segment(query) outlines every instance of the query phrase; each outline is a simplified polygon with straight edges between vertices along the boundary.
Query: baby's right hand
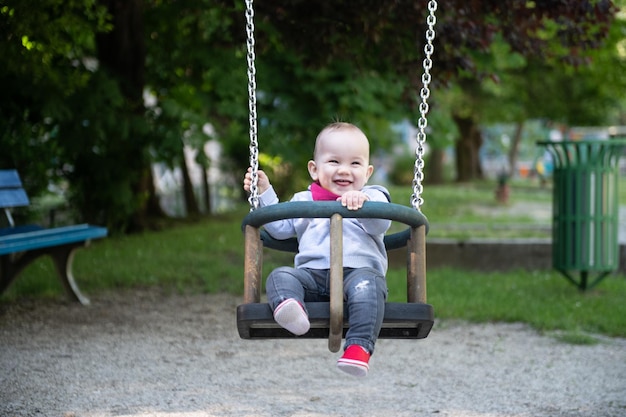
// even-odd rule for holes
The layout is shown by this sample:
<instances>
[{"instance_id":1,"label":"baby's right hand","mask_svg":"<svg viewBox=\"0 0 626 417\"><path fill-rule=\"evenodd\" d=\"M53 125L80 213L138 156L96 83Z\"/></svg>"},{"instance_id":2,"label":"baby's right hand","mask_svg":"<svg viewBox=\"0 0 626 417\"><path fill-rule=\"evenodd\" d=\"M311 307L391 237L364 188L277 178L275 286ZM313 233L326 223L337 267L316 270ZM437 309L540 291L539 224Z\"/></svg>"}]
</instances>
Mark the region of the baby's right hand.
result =
<instances>
[{"instance_id":1,"label":"baby's right hand","mask_svg":"<svg viewBox=\"0 0 626 417\"><path fill-rule=\"evenodd\" d=\"M257 173L258 177L257 182L257 189L259 195L264 193L271 185L269 179L266 174L262 170L258 170ZM249 167L245 175L243 183L243 187L245 191L250 192L250 188L252 183L252 168Z\"/></svg>"}]
</instances>

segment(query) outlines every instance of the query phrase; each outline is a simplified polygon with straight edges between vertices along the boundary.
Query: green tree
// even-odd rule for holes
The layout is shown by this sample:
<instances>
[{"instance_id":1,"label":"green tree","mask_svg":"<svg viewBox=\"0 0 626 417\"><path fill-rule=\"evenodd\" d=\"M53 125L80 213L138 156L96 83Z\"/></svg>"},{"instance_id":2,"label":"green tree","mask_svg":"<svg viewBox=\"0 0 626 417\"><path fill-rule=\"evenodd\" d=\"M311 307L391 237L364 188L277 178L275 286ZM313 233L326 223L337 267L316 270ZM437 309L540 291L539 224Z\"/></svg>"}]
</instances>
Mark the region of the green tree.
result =
<instances>
[{"instance_id":1,"label":"green tree","mask_svg":"<svg viewBox=\"0 0 626 417\"><path fill-rule=\"evenodd\" d=\"M475 52L476 76L462 76L457 82L462 88L452 109L460 131L460 137L456 144L457 156L457 181L465 181L482 177L478 159L478 151L481 145L480 124L496 121L506 121L515 123L516 127L509 156L511 167L515 166L517 151L522 135L524 121L530 118L547 118L560 120L576 118L579 123L588 123L598 111L589 111L581 118L580 104L591 109L605 108L608 97L598 82L601 78L589 84L591 74L601 74L602 63L593 63L598 54L610 54L620 22L614 19L617 9L607 1L555 5L550 2L538 2L528 3L545 13L531 14L526 21L512 20L503 15L502 29L506 29L517 22L518 28L528 32L529 36L521 39L514 31L502 30L494 39L488 50ZM596 124L600 119L595 117Z\"/></svg>"},{"instance_id":2,"label":"green tree","mask_svg":"<svg viewBox=\"0 0 626 417\"><path fill-rule=\"evenodd\" d=\"M620 55L619 46L626 38L626 19L618 17L611 25L602 47L586 52L587 62L578 66L571 66L559 60L540 60L532 57L524 58L506 51L502 53L494 52L493 56L501 56L509 62L505 65L500 65L498 83L488 79L482 83L479 96L483 98L484 110L481 121L485 123L498 122L507 122L516 124L515 132L509 152L509 166L515 167L525 121L531 119L540 119L552 121L567 126L595 126L619 123L619 115L626 107L621 103L622 97L617 92L626 90L626 79L622 76L626 70L626 60L624 55Z\"/></svg>"},{"instance_id":3,"label":"green tree","mask_svg":"<svg viewBox=\"0 0 626 417\"><path fill-rule=\"evenodd\" d=\"M0 79L3 86L3 98L0 102L0 168L18 168L30 193L35 195L46 188L50 177L59 177L65 163L59 156L61 147L58 120L72 120L75 110L68 98L88 85L93 74L91 69L95 48L95 34L110 28L106 21L106 10L90 0L74 1L51 0L44 2L28 0L8 0L0 3L0 54L3 58L3 64L0 68Z\"/></svg>"},{"instance_id":4,"label":"green tree","mask_svg":"<svg viewBox=\"0 0 626 417\"><path fill-rule=\"evenodd\" d=\"M457 180L469 180L481 176L478 160L478 150L481 144L479 124L489 107L484 103L492 97L481 94L485 80L498 77L501 66L493 55L494 46L502 45L511 54L545 60L573 67L580 67L588 62L589 52L603 45L617 10L611 1L475 1L440 1L433 71L436 83L454 84L460 87L464 96L452 109L459 133L457 144ZM369 69L386 78L391 75L401 82L404 114L416 119L416 96L420 83L426 2L408 5L402 2L374 2L363 0L348 3L294 2L287 7L280 1L267 1L257 7L257 13L274 31L260 32L258 44L266 46L261 51L261 60L268 53L275 56L274 44L291 52L310 69L327 68L337 61L348 60L351 70ZM273 94L271 89L263 93Z\"/></svg>"},{"instance_id":5,"label":"green tree","mask_svg":"<svg viewBox=\"0 0 626 417\"><path fill-rule=\"evenodd\" d=\"M106 0L43 0L36 2L11 0L0 6L2 50L7 65L0 71L0 81L10 89L0 106L2 149L11 149L1 157L3 165L19 168L26 178L43 183L52 174L69 179L73 198L84 218L124 231L145 228L155 205L149 166L153 159L181 165L183 143L199 148L207 138L202 132L202 124L210 122L237 171L247 163L247 84L245 70L245 22L242 2L229 0L132 0L125 2ZM260 133L264 150L298 165L310 155L311 141L321 126L334 118L361 123L379 147L391 142L390 122L408 116L415 121L420 84L427 2L382 2L367 0L326 2L266 0L256 5ZM489 53L498 33L515 54L561 59L573 65L585 62L586 51L601 46L616 11L609 0L524 1L512 0L440 0L433 73L439 86L458 80L484 79L490 72ZM157 99L156 106L146 110L141 95L147 87Z\"/></svg>"}]
</instances>

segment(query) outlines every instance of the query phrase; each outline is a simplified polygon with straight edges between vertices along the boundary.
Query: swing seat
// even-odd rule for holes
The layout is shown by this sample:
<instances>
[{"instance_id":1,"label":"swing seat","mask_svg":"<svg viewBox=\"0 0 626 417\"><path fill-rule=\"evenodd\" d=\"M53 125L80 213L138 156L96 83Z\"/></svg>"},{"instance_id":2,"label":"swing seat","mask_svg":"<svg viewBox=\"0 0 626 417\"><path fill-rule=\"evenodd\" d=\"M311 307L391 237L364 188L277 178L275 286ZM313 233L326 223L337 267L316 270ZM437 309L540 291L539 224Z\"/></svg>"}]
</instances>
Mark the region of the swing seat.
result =
<instances>
[{"instance_id":1,"label":"swing seat","mask_svg":"<svg viewBox=\"0 0 626 417\"><path fill-rule=\"evenodd\" d=\"M347 330L349 317L342 299L333 301L333 292L331 283L331 302L305 302L311 325L309 332L300 336L296 336L279 326L274 320L269 304L260 302L262 255L263 247L276 250L296 253L298 249L297 239L276 240L260 227L273 221L290 218L331 218L331 249L333 234L339 234L339 247L341 239L341 220L334 224L332 220L344 218L381 218L404 223L410 227L406 230L384 236L386 251L407 247L407 303L386 303L383 324L378 338L399 339L422 339L427 337L434 323L433 307L426 303L425 254L425 237L428 227L427 219L420 211L404 206L391 203L366 202L360 210L350 211L337 202L286 202L256 209L245 217L242 225L245 233L246 257L244 284L244 304L237 306L237 325L240 338L247 339L293 338L330 338L334 338L332 351L338 348L337 339L344 337ZM341 261L334 266L331 253L331 282L334 268L342 270Z\"/></svg>"},{"instance_id":2,"label":"swing seat","mask_svg":"<svg viewBox=\"0 0 626 417\"><path fill-rule=\"evenodd\" d=\"M237 307L237 324L240 337L244 339L293 338L325 339L329 338L330 316L330 302L310 302L305 303L311 327L305 335L297 336L277 325L273 318L273 313L268 303L258 303L242 304ZM390 339L422 339L427 337L433 325L434 319L434 314L432 306L424 303L386 303L383 325L379 334L379 338ZM344 309L344 316L342 337L344 337L348 328L348 310Z\"/></svg>"}]
</instances>

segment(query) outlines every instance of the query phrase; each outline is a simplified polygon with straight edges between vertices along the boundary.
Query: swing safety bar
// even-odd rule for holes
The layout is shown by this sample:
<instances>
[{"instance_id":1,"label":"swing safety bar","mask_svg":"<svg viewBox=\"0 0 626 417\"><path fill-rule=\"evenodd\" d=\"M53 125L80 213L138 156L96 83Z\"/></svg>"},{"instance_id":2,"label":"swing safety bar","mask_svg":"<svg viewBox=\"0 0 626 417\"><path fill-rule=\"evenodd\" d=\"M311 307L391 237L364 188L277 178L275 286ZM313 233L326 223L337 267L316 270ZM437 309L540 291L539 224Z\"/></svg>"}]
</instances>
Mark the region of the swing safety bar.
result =
<instances>
[{"instance_id":1,"label":"swing safety bar","mask_svg":"<svg viewBox=\"0 0 626 417\"><path fill-rule=\"evenodd\" d=\"M387 251L407 246L407 303L386 303L382 329L378 338L403 339L421 339L427 337L434 323L433 306L426 304L425 236L428 230L428 221L421 212L409 207L391 203L366 202L360 210L349 210L337 202L286 202L255 209L245 217L242 224L245 236L244 304L237 307L237 324L240 337L245 339L262 338L329 338L329 350L337 352L349 326L349 318L343 302L342 218L381 218L404 223L410 227L406 230L385 236L384 241ZM262 269L263 247L284 251L297 252L297 239L277 240L260 228L266 223L289 218L331 218L331 269L330 302L309 302L305 304L312 328L305 335L295 336L274 322L272 311L268 304L260 302L260 292L262 285Z\"/></svg>"}]
</instances>

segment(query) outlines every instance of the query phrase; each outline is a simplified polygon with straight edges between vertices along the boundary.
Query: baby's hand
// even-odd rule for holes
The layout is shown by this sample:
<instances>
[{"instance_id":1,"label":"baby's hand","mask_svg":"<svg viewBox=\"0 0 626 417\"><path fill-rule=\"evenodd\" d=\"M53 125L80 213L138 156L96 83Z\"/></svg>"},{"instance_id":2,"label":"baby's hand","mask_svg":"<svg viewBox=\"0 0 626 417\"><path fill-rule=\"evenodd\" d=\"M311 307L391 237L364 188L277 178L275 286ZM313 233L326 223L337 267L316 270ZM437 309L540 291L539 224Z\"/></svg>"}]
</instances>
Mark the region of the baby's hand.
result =
<instances>
[{"instance_id":1,"label":"baby's hand","mask_svg":"<svg viewBox=\"0 0 626 417\"><path fill-rule=\"evenodd\" d=\"M361 191L348 191L336 200L340 201L342 205L350 210L358 210L363 206L364 202L369 200L369 198L366 194Z\"/></svg>"},{"instance_id":2,"label":"baby's hand","mask_svg":"<svg viewBox=\"0 0 626 417\"><path fill-rule=\"evenodd\" d=\"M261 170L256 171L258 175L257 184L257 188L259 195L264 193L270 186L270 182L268 176ZM252 170L253 169L249 168L245 175L243 183L243 187L245 191L250 192L250 188L252 183Z\"/></svg>"}]
</instances>

